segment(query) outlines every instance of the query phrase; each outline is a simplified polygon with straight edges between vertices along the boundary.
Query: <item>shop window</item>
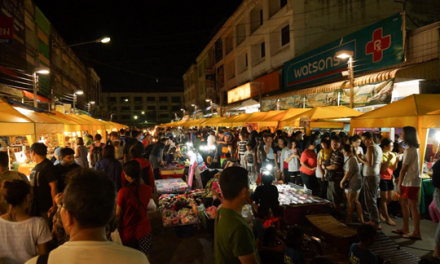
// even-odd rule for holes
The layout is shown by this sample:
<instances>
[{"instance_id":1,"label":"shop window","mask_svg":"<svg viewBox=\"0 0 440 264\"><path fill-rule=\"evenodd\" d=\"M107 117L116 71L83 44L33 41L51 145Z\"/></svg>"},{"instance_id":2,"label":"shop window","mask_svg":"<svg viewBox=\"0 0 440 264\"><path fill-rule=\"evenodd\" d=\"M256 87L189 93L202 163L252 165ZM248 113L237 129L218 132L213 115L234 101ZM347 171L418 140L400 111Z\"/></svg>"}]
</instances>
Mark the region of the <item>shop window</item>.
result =
<instances>
[{"instance_id":1,"label":"shop window","mask_svg":"<svg viewBox=\"0 0 440 264\"><path fill-rule=\"evenodd\" d=\"M147 97L147 101L150 102L155 101L155 97Z\"/></svg>"},{"instance_id":2,"label":"shop window","mask_svg":"<svg viewBox=\"0 0 440 264\"><path fill-rule=\"evenodd\" d=\"M143 102L142 97L134 97L134 101L137 102L142 102L142 100Z\"/></svg>"},{"instance_id":3,"label":"shop window","mask_svg":"<svg viewBox=\"0 0 440 264\"><path fill-rule=\"evenodd\" d=\"M159 101L163 102L167 102L168 101L168 97L159 97Z\"/></svg>"},{"instance_id":4,"label":"shop window","mask_svg":"<svg viewBox=\"0 0 440 264\"><path fill-rule=\"evenodd\" d=\"M265 56L265 42L263 42L260 44L261 50L261 58L264 58Z\"/></svg>"},{"instance_id":5,"label":"shop window","mask_svg":"<svg viewBox=\"0 0 440 264\"><path fill-rule=\"evenodd\" d=\"M172 101L172 103L180 103L181 99L180 101L180 97L173 96L171 99Z\"/></svg>"},{"instance_id":6,"label":"shop window","mask_svg":"<svg viewBox=\"0 0 440 264\"><path fill-rule=\"evenodd\" d=\"M168 110L168 106L160 106L160 110Z\"/></svg>"},{"instance_id":7,"label":"shop window","mask_svg":"<svg viewBox=\"0 0 440 264\"><path fill-rule=\"evenodd\" d=\"M282 27L281 34L281 45L282 47L287 44L290 43L290 32L289 25L288 25L283 28Z\"/></svg>"},{"instance_id":8,"label":"shop window","mask_svg":"<svg viewBox=\"0 0 440 264\"><path fill-rule=\"evenodd\" d=\"M156 106L147 106L147 110L156 110Z\"/></svg>"},{"instance_id":9,"label":"shop window","mask_svg":"<svg viewBox=\"0 0 440 264\"><path fill-rule=\"evenodd\" d=\"M143 108L143 106L141 105L136 105L134 108L134 110L142 110Z\"/></svg>"},{"instance_id":10,"label":"shop window","mask_svg":"<svg viewBox=\"0 0 440 264\"><path fill-rule=\"evenodd\" d=\"M261 9L259 15L260 26L263 25L263 9Z\"/></svg>"}]
</instances>

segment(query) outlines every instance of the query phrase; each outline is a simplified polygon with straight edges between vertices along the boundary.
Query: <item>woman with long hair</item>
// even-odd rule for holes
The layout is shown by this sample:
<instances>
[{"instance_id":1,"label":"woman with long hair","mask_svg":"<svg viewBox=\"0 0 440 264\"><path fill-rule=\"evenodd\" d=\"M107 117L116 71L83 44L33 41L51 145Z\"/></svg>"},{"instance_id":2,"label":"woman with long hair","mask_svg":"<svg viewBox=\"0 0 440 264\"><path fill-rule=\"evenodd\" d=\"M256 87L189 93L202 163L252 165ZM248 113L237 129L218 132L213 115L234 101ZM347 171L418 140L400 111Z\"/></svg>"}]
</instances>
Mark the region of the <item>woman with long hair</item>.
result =
<instances>
[{"instance_id":1,"label":"woman with long hair","mask_svg":"<svg viewBox=\"0 0 440 264\"><path fill-rule=\"evenodd\" d=\"M1 194L9 206L7 213L0 216L0 263L11 264L25 263L30 259L38 255L46 254L48 250L47 242L53 240L46 222L42 217L32 217L28 215L27 210L29 208L32 197L31 194L31 188L29 184L22 180L13 180L2 182Z\"/></svg>"},{"instance_id":2,"label":"woman with long hair","mask_svg":"<svg viewBox=\"0 0 440 264\"><path fill-rule=\"evenodd\" d=\"M402 235L403 238L417 240L421 240L420 223L420 214L418 206L418 193L420 188L421 182L420 167L419 163L420 159L418 150L419 146L417 132L414 127L407 126L402 129L400 136L407 146L404 153L402 169L401 169L396 193L400 194L400 201L404 223L402 228L394 230L391 232ZM410 209L413 220L414 231L410 232L409 227Z\"/></svg>"},{"instance_id":3,"label":"woman with long hair","mask_svg":"<svg viewBox=\"0 0 440 264\"><path fill-rule=\"evenodd\" d=\"M392 221L388 213L388 204L391 204L394 188L393 180L392 178L394 170L397 168L397 160L396 156L392 151L394 142L387 138L383 138L380 145L382 149L383 154L381 167L380 174L380 182L379 187L381 192L380 195L380 208L379 206L380 218L381 220L386 222L389 225L394 226L397 224L393 221Z\"/></svg>"},{"instance_id":4,"label":"woman with long hair","mask_svg":"<svg viewBox=\"0 0 440 264\"><path fill-rule=\"evenodd\" d=\"M359 201L359 196L362 185L362 179L360 173L358 162L356 158L353 154L353 149L351 145L344 145L343 150L344 156L348 158L344 165L344 170L345 174L343 179L341 180L340 185L341 189L344 189L344 183L348 181L349 183L345 188L345 192L347 199L348 205L346 222L351 224L352 220L352 214L355 206L358 214L358 220L361 224L364 221L362 211L362 207Z\"/></svg>"},{"instance_id":5,"label":"woman with long hair","mask_svg":"<svg viewBox=\"0 0 440 264\"><path fill-rule=\"evenodd\" d=\"M119 226L118 228L123 245L136 249L144 253L147 257L151 250L153 241L151 224L147 212L153 190L153 188L147 185L145 185L141 179L141 167L138 161L132 160L123 165L126 181L130 183L120 190L118 194L117 201L116 216L118 220Z\"/></svg>"},{"instance_id":6,"label":"woman with long hair","mask_svg":"<svg viewBox=\"0 0 440 264\"><path fill-rule=\"evenodd\" d=\"M317 180L316 181L315 171L317 167L317 155L315 151L316 146L314 142L307 140L305 146L306 144L306 148L301 155L300 162L301 165L300 170L300 175L302 182L308 189L312 189L315 187Z\"/></svg>"},{"instance_id":7,"label":"woman with long hair","mask_svg":"<svg viewBox=\"0 0 440 264\"><path fill-rule=\"evenodd\" d=\"M264 150L266 155L266 159L267 160L263 161L264 167L266 164L270 164L274 167L275 166L274 153L273 137L274 136L270 135L268 137L267 135L266 143L264 146Z\"/></svg>"},{"instance_id":8,"label":"woman with long hair","mask_svg":"<svg viewBox=\"0 0 440 264\"><path fill-rule=\"evenodd\" d=\"M77 164L83 168L89 168L87 157L87 149L84 145L84 142L82 137L77 137L76 140L75 155L74 157Z\"/></svg>"},{"instance_id":9,"label":"woman with long hair","mask_svg":"<svg viewBox=\"0 0 440 264\"><path fill-rule=\"evenodd\" d=\"M105 172L114 182L117 188L117 190L121 189L122 185L121 184L121 178L122 166L120 162L115 158L115 148L113 145L109 145L104 147L103 153L102 155L102 159L95 164L95 169L98 170Z\"/></svg>"}]
</instances>

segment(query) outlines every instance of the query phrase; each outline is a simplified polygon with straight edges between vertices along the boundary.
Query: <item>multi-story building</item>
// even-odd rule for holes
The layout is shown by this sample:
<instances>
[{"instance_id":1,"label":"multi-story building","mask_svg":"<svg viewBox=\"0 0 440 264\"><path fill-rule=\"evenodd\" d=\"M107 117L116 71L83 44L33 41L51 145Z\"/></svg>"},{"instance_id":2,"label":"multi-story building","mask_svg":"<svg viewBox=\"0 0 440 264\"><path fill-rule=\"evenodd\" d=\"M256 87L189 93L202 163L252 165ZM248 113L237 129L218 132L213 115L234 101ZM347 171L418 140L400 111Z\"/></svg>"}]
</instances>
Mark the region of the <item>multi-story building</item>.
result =
<instances>
[{"instance_id":1,"label":"multi-story building","mask_svg":"<svg viewBox=\"0 0 440 264\"><path fill-rule=\"evenodd\" d=\"M275 92L283 87L283 65L290 60L317 48L383 19L389 17L402 11L403 7L402 3L391 0L378 1L374 0L355 0L348 3L337 0L322 1L318 0L245 0L229 18L196 59L198 65L193 65L184 76L184 83L188 80L189 73L198 72L198 87L185 85L185 102L195 100L202 105L204 98L213 99L224 108L236 108L246 99L253 98ZM198 97L190 95L189 90L198 89ZM408 28L415 28L414 23L407 22ZM414 10L410 15L421 17ZM405 8L411 9L409 3Z\"/></svg>"},{"instance_id":2,"label":"multi-story building","mask_svg":"<svg viewBox=\"0 0 440 264\"><path fill-rule=\"evenodd\" d=\"M102 93L102 104L109 116L103 118L108 118L116 122L130 125L145 126L151 124L156 124L167 123L176 118L176 115L181 118L183 105L183 92L145 93L124 93Z\"/></svg>"},{"instance_id":3,"label":"multi-story building","mask_svg":"<svg viewBox=\"0 0 440 264\"><path fill-rule=\"evenodd\" d=\"M72 104L74 91L83 90L84 94L78 97L77 108L88 111L88 102L95 101L98 110L101 89L100 78L93 69L88 67L77 57L43 13L31 0L2 0L0 4L0 23L5 32L15 32L9 36L2 35L2 43L10 43L6 45L1 43L0 56L0 68L5 69L0 72L0 93L17 99L21 99L27 103L32 104L34 96L33 91L34 76L36 76L38 100L40 108L49 109L49 104L51 105L50 109L54 110L55 103ZM35 72L42 69L50 70L50 75L34 75Z\"/></svg>"}]
</instances>

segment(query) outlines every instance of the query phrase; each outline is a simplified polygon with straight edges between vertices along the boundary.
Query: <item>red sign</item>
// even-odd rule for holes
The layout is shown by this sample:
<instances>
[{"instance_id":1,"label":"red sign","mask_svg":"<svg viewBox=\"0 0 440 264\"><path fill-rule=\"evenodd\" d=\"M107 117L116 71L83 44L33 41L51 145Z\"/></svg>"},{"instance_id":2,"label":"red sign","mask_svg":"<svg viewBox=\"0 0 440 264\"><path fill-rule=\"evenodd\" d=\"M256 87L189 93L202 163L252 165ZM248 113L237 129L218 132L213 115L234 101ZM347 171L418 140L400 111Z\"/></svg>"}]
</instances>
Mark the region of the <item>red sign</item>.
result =
<instances>
[{"instance_id":1,"label":"red sign","mask_svg":"<svg viewBox=\"0 0 440 264\"><path fill-rule=\"evenodd\" d=\"M367 43L366 48L366 55L373 54L373 62L375 63L381 61L383 57L383 52L391 46L391 35L388 35L383 37L383 28L377 28L373 33L373 40Z\"/></svg>"},{"instance_id":2,"label":"red sign","mask_svg":"<svg viewBox=\"0 0 440 264\"><path fill-rule=\"evenodd\" d=\"M0 17L0 44L12 44L14 36L14 19L11 17Z\"/></svg>"}]
</instances>

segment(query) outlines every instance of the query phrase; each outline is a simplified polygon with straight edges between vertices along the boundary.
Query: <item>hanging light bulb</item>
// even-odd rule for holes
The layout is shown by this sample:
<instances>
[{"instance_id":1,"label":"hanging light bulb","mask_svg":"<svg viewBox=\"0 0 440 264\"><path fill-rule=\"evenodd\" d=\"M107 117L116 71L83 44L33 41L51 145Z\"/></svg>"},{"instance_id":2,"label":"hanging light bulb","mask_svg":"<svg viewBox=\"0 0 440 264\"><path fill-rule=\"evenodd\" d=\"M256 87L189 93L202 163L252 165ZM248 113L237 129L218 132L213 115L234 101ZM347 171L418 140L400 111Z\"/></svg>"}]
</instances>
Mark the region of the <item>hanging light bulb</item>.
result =
<instances>
[{"instance_id":1,"label":"hanging light bulb","mask_svg":"<svg viewBox=\"0 0 440 264\"><path fill-rule=\"evenodd\" d=\"M156 82L158 83L158 78L156 78Z\"/></svg>"}]
</instances>

